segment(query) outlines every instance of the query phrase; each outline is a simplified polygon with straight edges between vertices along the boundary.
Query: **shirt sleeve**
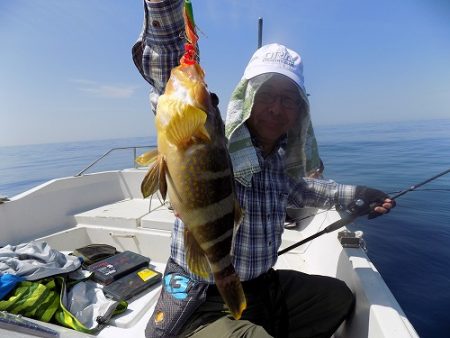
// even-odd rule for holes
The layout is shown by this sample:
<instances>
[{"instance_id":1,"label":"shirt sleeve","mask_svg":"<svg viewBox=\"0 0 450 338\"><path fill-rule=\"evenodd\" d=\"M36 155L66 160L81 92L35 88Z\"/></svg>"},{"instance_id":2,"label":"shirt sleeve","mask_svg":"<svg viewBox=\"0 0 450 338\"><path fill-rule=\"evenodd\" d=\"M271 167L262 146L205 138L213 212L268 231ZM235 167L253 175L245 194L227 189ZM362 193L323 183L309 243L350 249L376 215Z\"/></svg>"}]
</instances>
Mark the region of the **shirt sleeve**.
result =
<instances>
[{"instance_id":1,"label":"shirt sleeve","mask_svg":"<svg viewBox=\"0 0 450 338\"><path fill-rule=\"evenodd\" d=\"M183 8L183 0L166 0L159 2L152 2L144 0L144 20L141 33L137 41L132 48L132 57L135 64L140 73L144 78L152 87L150 97L153 111L155 112L157 97L162 94L170 74L171 69L177 66L181 57L184 52L185 36L184 31Z\"/></svg>"},{"instance_id":2,"label":"shirt sleeve","mask_svg":"<svg viewBox=\"0 0 450 338\"><path fill-rule=\"evenodd\" d=\"M304 178L299 181L290 178L288 191L289 195L288 205L299 208L308 206L309 207L328 208L335 206L339 209L345 208L348 204L352 202L355 197L355 187L357 186L339 184L334 181L309 178Z\"/></svg>"}]
</instances>

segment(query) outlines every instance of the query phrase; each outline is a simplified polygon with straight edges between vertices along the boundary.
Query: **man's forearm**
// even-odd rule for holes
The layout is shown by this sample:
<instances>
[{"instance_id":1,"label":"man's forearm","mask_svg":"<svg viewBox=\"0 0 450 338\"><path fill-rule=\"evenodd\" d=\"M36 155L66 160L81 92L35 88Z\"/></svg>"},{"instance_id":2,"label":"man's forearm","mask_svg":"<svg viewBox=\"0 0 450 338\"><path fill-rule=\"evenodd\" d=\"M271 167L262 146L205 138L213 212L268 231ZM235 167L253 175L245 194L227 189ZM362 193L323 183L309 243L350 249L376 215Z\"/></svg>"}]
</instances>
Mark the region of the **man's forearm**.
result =
<instances>
[{"instance_id":1,"label":"man's forearm","mask_svg":"<svg viewBox=\"0 0 450 338\"><path fill-rule=\"evenodd\" d=\"M339 208L345 208L355 197L355 190L356 186L339 184L331 180L325 180L308 178L304 178L297 182L290 180L290 186L292 190L290 192L290 204L299 207L309 206L311 207L328 208L336 205Z\"/></svg>"},{"instance_id":2,"label":"man's forearm","mask_svg":"<svg viewBox=\"0 0 450 338\"><path fill-rule=\"evenodd\" d=\"M183 0L144 0L144 22L142 32L137 42L133 47L133 61L143 77L147 81L153 86L153 94L158 95L163 92L172 68L177 66L184 51L184 23L182 14L183 8Z\"/></svg>"}]
</instances>

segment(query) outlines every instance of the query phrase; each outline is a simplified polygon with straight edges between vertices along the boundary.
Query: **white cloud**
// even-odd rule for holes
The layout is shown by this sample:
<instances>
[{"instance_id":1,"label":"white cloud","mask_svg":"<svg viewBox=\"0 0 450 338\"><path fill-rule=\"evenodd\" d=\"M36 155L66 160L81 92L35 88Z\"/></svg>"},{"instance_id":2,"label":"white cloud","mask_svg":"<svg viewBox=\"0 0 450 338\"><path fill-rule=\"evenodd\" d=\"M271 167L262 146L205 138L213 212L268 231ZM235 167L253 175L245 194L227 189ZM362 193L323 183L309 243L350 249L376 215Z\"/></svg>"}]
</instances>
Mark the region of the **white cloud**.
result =
<instances>
[{"instance_id":1,"label":"white cloud","mask_svg":"<svg viewBox=\"0 0 450 338\"><path fill-rule=\"evenodd\" d=\"M128 98L132 96L138 87L139 86L125 85L109 85L101 84L91 80L83 79L71 79L70 81L78 85L77 90L90 94L96 97L119 98Z\"/></svg>"}]
</instances>

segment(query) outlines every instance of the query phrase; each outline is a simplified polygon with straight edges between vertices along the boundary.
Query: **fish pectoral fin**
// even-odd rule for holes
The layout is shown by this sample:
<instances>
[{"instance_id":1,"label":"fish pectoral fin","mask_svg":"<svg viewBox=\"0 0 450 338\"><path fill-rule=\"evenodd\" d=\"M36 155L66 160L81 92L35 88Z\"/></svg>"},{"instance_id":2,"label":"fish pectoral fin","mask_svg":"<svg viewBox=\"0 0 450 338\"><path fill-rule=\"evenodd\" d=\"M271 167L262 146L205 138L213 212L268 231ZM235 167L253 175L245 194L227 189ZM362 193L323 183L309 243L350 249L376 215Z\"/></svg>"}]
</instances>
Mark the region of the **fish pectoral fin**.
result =
<instances>
[{"instance_id":1,"label":"fish pectoral fin","mask_svg":"<svg viewBox=\"0 0 450 338\"><path fill-rule=\"evenodd\" d=\"M152 195L159 189L161 193L163 200L165 200L167 191L167 187L166 178L167 167L165 162L164 157L159 155L150 167L148 172L144 178L141 184L141 191L144 198L146 198Z\"/></svg>"},{"instance_id":2,"label":"fish pectoral fin","mask_svg":"<svg viewBox=\"0 0 450 338\"><path fill-rule=\"evenodd\" d=\"M159 165L159 188L163 201L167 200L166 199L168 186L167 185L166 177L170 175L167 168L167 164L164 158L162 157L161 157Z\"/></svg>"},{"instance_id":3,"label":"fish pectoral fin","mask_svg":"<svg viewBox=\"0 0 450 338\"><path fill-rule=\"evenodd\" d=\"M204 253L199 245L189 230L185 227L184 234L184 239L186 254L186 260L189 268L192 272L201 277L207 278L211 272L210 266L208 261Z\"/></svg>"},{"instance_id":4,"label":"fish pectoral fin","mask_svg":"<svg viewBox=\"0 0 450 338\"><path fill-rule=\"evenodd\" d=\"M178 114L174 115L166 127L166 135L169 142L179 147L183 147L187 145L193 137L209 140L211 139L205 127L205 123L208 115L202 110L190 104L184 104L183 108L179 110Z\"/></svg>"},{"instance_id":5,"label":"fish pectoral fin","mask_svg":"<svg viewBox=\"0 0 450 338\"><path fill-rule=\"evenodd\" d=\"M155 149L148 152L146 152L137 157L135 161L138 164L142 166L147 166L156 160L158 156L158 149Z\"/></svg>"}]
</instances>

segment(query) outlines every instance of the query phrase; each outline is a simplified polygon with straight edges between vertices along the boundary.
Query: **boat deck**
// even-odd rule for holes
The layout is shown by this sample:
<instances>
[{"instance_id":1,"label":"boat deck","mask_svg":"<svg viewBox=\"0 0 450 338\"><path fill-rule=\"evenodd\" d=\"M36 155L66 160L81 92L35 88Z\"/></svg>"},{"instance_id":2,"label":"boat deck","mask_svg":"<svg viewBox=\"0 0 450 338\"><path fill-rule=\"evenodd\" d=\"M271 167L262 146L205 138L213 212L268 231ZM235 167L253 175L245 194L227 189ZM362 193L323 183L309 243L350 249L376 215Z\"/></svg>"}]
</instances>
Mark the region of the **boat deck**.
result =
<instances>
[{"instance_id":1,"label":"boat deck","mask_svg":"<svg viewBox=\"0 0 450 338\"><path fill-rule=\"evenodd\" d=\"M68 253L78 248L89 244L98 243L113 245L120 251L129 250L139 253L150 258L150 266L160 272L164 271L169 252L170 242L170 234L175 217L171 211L157 199L125 199L120 201L95 208L74 215L77 222L76 226L70 229L61 231L38 239L40 241L45 241L53 248ZM150 317L161 287L160 283L129 300L129 306L126 312L117 316L111 321L109 326L103 329L98 335L108 337L118 337L121 330L127 330L126 336L131 328L133 332L144 332L145 325ZM306 266L306 262L302 255L304 248L300 247L289 254L283 255L277 264L277 268L284 269L308 270ZM283 236L284 240L283 247L287 246L302 239L302 234L296 230L286 230Z\"/></svg>"}]
</instances>

